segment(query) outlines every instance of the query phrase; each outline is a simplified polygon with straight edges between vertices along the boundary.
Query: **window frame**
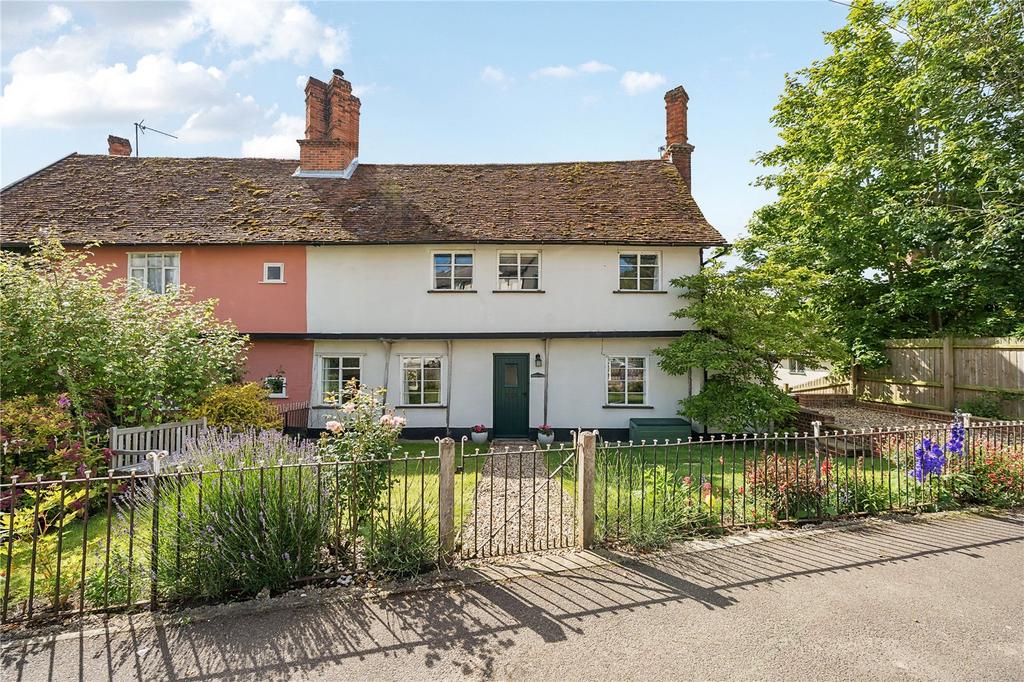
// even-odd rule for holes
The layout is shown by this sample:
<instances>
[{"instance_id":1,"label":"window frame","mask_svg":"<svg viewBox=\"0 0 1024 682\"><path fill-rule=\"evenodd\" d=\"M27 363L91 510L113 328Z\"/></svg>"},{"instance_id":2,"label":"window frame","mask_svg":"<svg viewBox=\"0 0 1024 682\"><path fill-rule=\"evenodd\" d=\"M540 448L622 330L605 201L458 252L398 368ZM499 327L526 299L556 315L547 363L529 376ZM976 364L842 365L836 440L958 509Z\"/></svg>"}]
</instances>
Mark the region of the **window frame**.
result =
<instances>
[{"instance_id":1,"label":"window frame","mask_svg":"<svg viewBox=\"0 0 1024 682\"><path fill-rule=\"evenodd\" d=\"M264 377L263 382L264 387L270 391L268 398L273 399L280 399L287 398L287 378L284 376L273 375ZM275 380L280 379L282 383L282 388L280 392L275 392L267 386L267 382L272 379Z\"/></svg>"},{"instance_id":2,"label":"window frame","mask_svg":"<svg viewBox=\"0 0 1024 682\"><path fill-rule=\"evenodd\" d=\"M437 249L430 251L429 264L429 291L433 293L476 293L477 255L474 249ZM462 289L455 288L455 257L467 255L471 258L469 266L471 270L468 288ZM451 256L451 273L449 277L451 288L437 288L435 257L444 255Z\"/></svg>"},{"instance_id":3,"label":"window frame","mask_svg":"<svg viewBox=\"0 0 1024 682\"><path fill-rule=\"evenodd\" d=\"M652 407L649 401L651 374L650 355L610 354L605 356L605 405L611 407L639 408ZM643 388L642 393L642 403L632 403L628 402L630 395L637 395L629 390L629 362L633 358L643 360L642 377ZM612 363L614 359L621 359L623 363L623 369L625 373L623 377L623 402L611 402L610 391Z\"/></svg>"},{"instance_id":4,"label":"window frame","mask_svg":"<svg viewBox=\"0 0 1024 682\"><path fill-rule=\"evenodd\" d=\"M263 262L263 276L260 283L269 284L285 284L285 264L282 262ZM270 279L268 276L268 269L271 267L280 267L280 279Z\"/></svg>"},{"instance_id":5,"label":"window frame","mask_svg":"<svg viewBox=\"0 0 1024 682\"><path fill-rule=\"evenodd\" d=\"M128 251L127 256L127 278L129 285L142 287L145 291L158 295L163 295L180 291L181 283L181 251ZM166 264L160 265L162 291L153 291L149 286L149 279L148 275L150 268L148 261L152 256L159 256L163 258L174 256L177 260L176 266L169 268ZM141 268L132 265L132 258L138 256L145 258L147 264L142 268L144 272L143 281L140 282L134 278L133 271ZM174 291L168 293L166 282L166 273L168 269L176 270L176 282Z\"/></svg>"},{"instance_id":6,"label":"window frame","mask_svg":"<svg viewBox=\"0 0 1024 682\"><path fill-rule=\"evenodd\" d=\"M344 359L357 359L358 382L362 386L365 382L363 377L364 369L364 360L365 354L359 353L335 353L327 352L315 354L315 380L313 388L315 399L314 403L318 406L325 407L336 407L347 401L342 394L345 381L343 377L345 369L354 369L344 367ZM338 359L338 399L334 402L327 402L325 398L327 391L325 391L326 371L323 362L328 359Z\"/></svg>"},{"instance_id":7,"label":"window frame","mask_svg":"<svg viewBox=\"0 0 1024 682\"><path fill-rule=\"evenodd\" d=\"M616 285L615 292L620 293L665 293L664 284L664 260L662 251L640 250L619 250L616 256ZM643 256L654 256L656 260L657 275L652 289L640 289L640 282L648 278L641 277L641 267L652 267L642 265L641 261ZM623 277L622 272L622 260L623 256L635 256L637 260L635 284L637 289L622 288Z\"/></svg>"},{"instance_id":8,"label":"window frame","mask_svg":"<svg viewBox=\"0 0 1024 682\"><path fill-rule=\"evenodd\" d=\"M538 249L498 249L495 256L496 274L496 284L495 293L519 292L534 293L543 293L542 273L543 269L542 262L542 252ZM521 286L523 280L522 271L523 266L521 259L523 255L534 255L538 258L536 263L537 273L537 287L528 289ZM516 256L517 275L515 279L502 277L501 272L502 265L501 261L502 255L512 255ZM502 288L502 281L516 281L521 285L517 288Z\"/></svg>"},{"instance_id":9,"label":"window frame","mask_svg":"<svg viewBox=\"0 0 1024 682\"><path fill-rule=\"evenodd\" d=\"M424 353L403 353L398 355L399 365L399 392L400 402L398 407L405 408L443 408L447 406L445 402L447 383L446 371L447 367L447 357L440 353L422 352ZM425 359L435 358L439 361L438 402L434 403L421 402L417 403L410 402L406 384L405 367L406 359L420 358L419 374L421 387L419 391L421 398L426 392L422 386L425 381L423 377Z\"/></svg>"},{"instance_id":10,"label":"window frame","mask_svg":"<svg viewBox=\"0 0 1024 682\"><path fill-rule=\"evenodd\" d=\"M803 362L799 360L791 357L788 361L789 369L789 373L793 375L806 375L806 367Z\"/></svg>"}]
</instances>

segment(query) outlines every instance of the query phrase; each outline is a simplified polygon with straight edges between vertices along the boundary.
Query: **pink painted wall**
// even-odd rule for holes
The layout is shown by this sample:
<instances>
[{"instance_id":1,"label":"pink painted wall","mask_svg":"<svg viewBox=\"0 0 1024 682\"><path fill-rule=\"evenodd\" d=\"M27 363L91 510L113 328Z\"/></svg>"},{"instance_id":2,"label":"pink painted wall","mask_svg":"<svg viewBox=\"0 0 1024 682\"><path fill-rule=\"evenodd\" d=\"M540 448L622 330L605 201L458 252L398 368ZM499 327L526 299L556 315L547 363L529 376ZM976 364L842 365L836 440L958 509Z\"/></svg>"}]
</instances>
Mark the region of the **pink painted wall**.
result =
<instances>
[{"instance_id":1,"label":"pink painted wall","mask_svg":"<svg viewBox=\"0 0 1024 682\"><path fill-rule=\"evenodd\" d=\"M311 393L313 353L313 342L306 340L266 340L258 339L253 341L248 356L246 380L260 382L266 377L275 375L279 369L283 369L286 380L287 397L278 401L282 402L309 401Z\"/></svg>"},{"instance_id":2,"label":"pink painted wall","mask_svg":"<svg viewBox=\"0 0 1024 682\"><path fill-rule=\"evenodd\" d=\"M110 278L127 278L129 252L180 252L180 282L192 288L197 299L218 298L217 314L220 318L233 320L241 332L306 332L306 251L304 246L286 245L264 245L210 246L123 247L103 246L92 249L94 263L115 265ZM284 263L284 284L262 284L264 262Z\"/></svg>"},{"instance_id":3,"label":"pink painted wall","mask_svg":"<svg viewBox=\"0 0 1024 682\"><path fill-rule=\"evenodd\" d=\"M128 273L128 254L132 252L180 252L180 282L194 289L195 299L218 298L217 315L223 319L231 319L242 333L276 332L301 333L306 332L306 251L304 246L282 245L246 245L242 246L174 246L134 248L103 246L92 249L94 263L114 266L109 280L126 277ZM260 340L255 339L248 353L246 380L260 381L282 369L287 380L287 397L280 402L309 401L312 377L313 342L301 339ZM284 284L261 283L264 263L284 263Z\"/></svg>"}]
</instances>

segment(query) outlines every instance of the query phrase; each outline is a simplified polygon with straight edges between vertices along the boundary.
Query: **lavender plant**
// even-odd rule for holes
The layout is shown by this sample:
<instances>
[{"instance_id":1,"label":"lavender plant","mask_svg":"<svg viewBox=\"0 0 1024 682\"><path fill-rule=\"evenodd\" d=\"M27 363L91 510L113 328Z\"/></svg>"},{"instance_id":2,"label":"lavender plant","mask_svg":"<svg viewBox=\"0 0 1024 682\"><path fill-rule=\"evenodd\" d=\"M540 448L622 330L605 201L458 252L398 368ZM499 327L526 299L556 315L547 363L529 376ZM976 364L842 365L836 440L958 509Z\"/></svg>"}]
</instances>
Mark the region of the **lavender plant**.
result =
<instances>
[{"instance_id":1,"label":"lavender plant","mask_svg":"<svg viewBox=\"0 0 1024 682\"><path fill-rule=\"evenodd\" d=\"M166 474L151 485L140 485L118 500L119 527L131 526L133 559L129 562L127 537L115 544L113 567L122 572L134 573L152 566L154 514L158 515L156 578L161 599L218 598L233 595L254 595L265 588L280 592L301 577L313 575L329 561L328 544L333 539L327 478L318 466L308 466L316 457L314 446L271 432L235 434L208 431L185 449L196 462L196 470ZM151 576L115 575L110 581L117 586L147 585Z\"/></svg>"}]
</instances>

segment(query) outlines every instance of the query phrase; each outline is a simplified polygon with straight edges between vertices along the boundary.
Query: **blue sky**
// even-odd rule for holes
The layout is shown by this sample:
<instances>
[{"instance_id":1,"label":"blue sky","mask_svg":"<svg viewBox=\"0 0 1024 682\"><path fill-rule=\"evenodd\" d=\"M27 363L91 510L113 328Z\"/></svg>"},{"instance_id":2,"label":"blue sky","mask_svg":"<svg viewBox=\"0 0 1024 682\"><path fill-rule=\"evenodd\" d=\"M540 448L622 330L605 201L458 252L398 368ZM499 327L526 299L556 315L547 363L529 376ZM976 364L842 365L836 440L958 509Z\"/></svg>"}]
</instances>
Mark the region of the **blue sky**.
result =
<instances>
[{"instance_id":1,"label":"blue sky","mask_svg":"<svg viewBox=\"0 0 1024 682\"><path fill-rule=\"evenodd\" d=\"M654 158L664 139L664 91L682 83L690 95L689 136L696 149L693 159L694 194L711 222L731 240L741 233L753 210L772 198L749 184L759 172L750 159L776 142L768 119L787 74L826 54L822 33L843 24L846 8L830 2L598 3L272 3L24 3L2 3L2 99L0 103L1 180L4 185L71 152L105 153L108 133L133 138L132 122L144 118L147 125L180 135L177 141L149 133L141 142L142 155L280 156L296 159L304 112L302 85L309 74L326 79L334 65L343 68L362 99L360 158L363 163L512 162Z\"/></svg>"}]
</instances>

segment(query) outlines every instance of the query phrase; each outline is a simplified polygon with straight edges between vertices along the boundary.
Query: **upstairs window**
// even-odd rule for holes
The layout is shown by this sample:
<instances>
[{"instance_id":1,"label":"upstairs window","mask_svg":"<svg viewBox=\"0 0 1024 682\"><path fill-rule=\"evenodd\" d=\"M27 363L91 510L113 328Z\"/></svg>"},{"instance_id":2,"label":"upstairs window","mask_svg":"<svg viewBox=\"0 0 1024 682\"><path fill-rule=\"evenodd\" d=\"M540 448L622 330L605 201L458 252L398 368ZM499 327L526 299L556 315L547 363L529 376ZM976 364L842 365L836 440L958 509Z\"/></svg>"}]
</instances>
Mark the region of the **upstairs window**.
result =
<instances>
[{"instance_id":1,"label":"upstairs window","mask_svg":"<svg viewBox=\"0 0 1024 682\"><path fill-rule=\"evenodd\" d=\"M619 291L660 291L660 256L656 253L620 253L619 258Z\"/></svg>"},{"instance_id":2,"label":"upstairs window","mask_svg":"<svg viewBox=\"0 0 1024 682\"><path fill-rule=\"evenodd\" d=\"M406 405L441 405L441 392L442 359L438 356L402 356L402 402Z\"/></svg>"},{"instance_id":3,"label":"upstairs window","mask_svg":"<svg viewBox=\"0 0 1024 682\"><path fill-rule=\"evenodd\" d=\"M806 371L805 365L800 360L794 359L789 359L789 370L791 374L805 375Z\"/></svg>"},{"instance_id":4,"label":"upstairs window","mask_svg":"<svg viewBox=\"0 0 1024 682\"><path fill-rule=\"evenodd\" d=\"M352 397L351 393L353 389L358 389L361 382L361 356L322 356L320 360L321 366L320 397L320 404L332 405L346 402Z\"/></svg>"},{"instance_id":5,"label":"upstairs window","mask_svg":"<svg viewBox=\"0 0 1024 682\"><path fill-rule=\"evenodd\" d=\"M540 254L536 252L499 252L498 290L513 290L534 291L539 290L540 264Z\"/></svg>"},{"instance_id":6,"label":"upstairs window","mask_svg":"<svg viewBox=\"0 0 1024 682\"><path fill-rule=\"evenodd\" d=\"M446 252L433 254L432 286L435 291L468 291L473 289L473 253Z\"/></svg>"},{"instance_id":7,"label":"upstairs window","mask_svg":"<svg viewBox=\"0 0 1024 682\"><path fill-rule=\"evenodd\" d=\"M647 377L647 358L642 356L610 356L607 361L607 405L646 405Z\"/></svg>"},{"instance_id":8,"label":"upstairs window","mask_svg":"<svg viewBox=\"0 0 1024 682\"><path fill-rule=\"evenodd\" d=\"M130 281L154 293L161 294L177 292L180 282L180 254L176 253L156 252L158 253L129 253L129 271Z\"/></svg>"},{"instance_id":9,"label":"upstairs window","mask_svg":"<svg viewBox=\"0 0 1024 682\"><path fill-rule=\"evenodd\" d=\"M284 263L263 263L263 276L262 283L284 283Z\"/></svg>"}]
</instances>

